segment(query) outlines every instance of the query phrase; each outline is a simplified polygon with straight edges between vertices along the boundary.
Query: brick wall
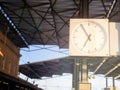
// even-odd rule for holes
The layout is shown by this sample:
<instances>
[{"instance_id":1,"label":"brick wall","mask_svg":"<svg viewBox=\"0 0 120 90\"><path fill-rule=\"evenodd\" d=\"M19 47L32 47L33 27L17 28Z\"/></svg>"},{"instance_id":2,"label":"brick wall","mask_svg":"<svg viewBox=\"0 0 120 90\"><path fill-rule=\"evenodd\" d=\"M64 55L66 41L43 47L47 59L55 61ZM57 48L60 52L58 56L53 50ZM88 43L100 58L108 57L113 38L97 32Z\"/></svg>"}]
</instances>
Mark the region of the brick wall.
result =
<instances>
[{"instance_id":1,"label":"brick wall","mask_svg":"<svg viewBox=\"0 0 120 90\"><path fill-rule=\"evenodd\" d=\"M19 48L14 45L6 36L7 35L3 35L1 31L0 34L0 48L4 55L4 56L0 61L0 71L1 71L7 74L17 77L18 73L19 65L19 59L20 57Z\"/></svg>"}]
</instances>

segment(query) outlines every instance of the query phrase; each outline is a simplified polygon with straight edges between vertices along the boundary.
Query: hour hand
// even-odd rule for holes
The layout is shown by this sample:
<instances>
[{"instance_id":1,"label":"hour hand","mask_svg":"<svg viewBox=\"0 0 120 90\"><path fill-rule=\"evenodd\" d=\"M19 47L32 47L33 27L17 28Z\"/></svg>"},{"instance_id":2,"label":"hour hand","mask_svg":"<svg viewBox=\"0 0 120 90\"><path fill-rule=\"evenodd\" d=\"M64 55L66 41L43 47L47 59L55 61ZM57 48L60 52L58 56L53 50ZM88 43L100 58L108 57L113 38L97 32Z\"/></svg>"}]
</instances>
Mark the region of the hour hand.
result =
<instances>
[{"instance_id":1,"label":"hour hand","mask_svg":"<svg viewBox=\"0 0 120 90\"><path fill-rule=\"evenodd\" d=\"M91 36L91 34L89 34L88 37L83 46L83 49L85 47Z\"/></svg>"}]
</instances>

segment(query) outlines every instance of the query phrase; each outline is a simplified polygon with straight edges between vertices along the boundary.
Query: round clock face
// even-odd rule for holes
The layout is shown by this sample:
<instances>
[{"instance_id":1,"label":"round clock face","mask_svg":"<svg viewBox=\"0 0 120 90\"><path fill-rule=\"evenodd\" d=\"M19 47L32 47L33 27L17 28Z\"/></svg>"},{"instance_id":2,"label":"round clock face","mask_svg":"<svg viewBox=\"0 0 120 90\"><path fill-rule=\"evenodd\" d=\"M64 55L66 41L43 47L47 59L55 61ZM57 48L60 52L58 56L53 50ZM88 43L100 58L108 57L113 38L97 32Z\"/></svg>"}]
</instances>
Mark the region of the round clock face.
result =
<instances>
[{"instance_id":1,"label":"round clock face","mask_svg":"<svg viewBox=\"0 0 120 90\"><path fill-rule=\"evenodd\" d=\"M99 24L95 22L90 22L91 21L87 22L84 22L77 24L73 30L72 31L72 42L74 47L81 52L86 53L94 53L98 52L102 50L106 42L106 33L100 24Z\"/></svg>"}]
</instances>

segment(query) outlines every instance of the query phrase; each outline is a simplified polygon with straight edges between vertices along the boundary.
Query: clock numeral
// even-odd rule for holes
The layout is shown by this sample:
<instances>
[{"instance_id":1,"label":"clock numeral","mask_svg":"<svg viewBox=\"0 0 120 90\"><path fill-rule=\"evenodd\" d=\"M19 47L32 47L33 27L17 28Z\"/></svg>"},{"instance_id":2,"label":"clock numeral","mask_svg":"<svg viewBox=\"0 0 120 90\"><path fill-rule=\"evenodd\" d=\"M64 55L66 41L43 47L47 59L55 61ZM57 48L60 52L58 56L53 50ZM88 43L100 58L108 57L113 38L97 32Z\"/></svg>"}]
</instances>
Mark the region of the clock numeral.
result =
<instances>
[{"instance_id":1,"label":"clock numeral","mask_svg":"<svg viewBox=\"0 0 120 90\"><path fill-rule=\"evenodd\" d=\"M78 44L79 43L75 43L76 47Z\"/></svg>"},{"instance_id":2,"label":"clock numeral","mask_svg":"<svg viewBox=\"0 0 120 90\"><path fill-rule=\"evenodd\" d=\"M88 23L88 25L89 27L91 23Z\"/></svg>"},{"instance_id":3,"label":"clock numeral","mask_svg":"<svg viewBox=\"0 0 120 90\"><path fill-rule=\"evenodd\" d=\"M77 37L73 36L73 40L74 39Z\"/></svg>"}]
</instances>

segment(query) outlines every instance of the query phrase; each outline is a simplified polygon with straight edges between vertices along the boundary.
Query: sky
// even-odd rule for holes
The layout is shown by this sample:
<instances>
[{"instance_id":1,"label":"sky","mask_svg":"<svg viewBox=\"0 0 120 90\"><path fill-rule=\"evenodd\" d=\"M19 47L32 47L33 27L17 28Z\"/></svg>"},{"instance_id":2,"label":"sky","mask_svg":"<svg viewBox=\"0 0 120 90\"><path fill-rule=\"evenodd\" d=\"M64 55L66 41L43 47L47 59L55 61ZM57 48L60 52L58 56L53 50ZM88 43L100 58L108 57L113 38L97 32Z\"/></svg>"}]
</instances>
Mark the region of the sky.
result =
<instances>
[{"instance_id":1,"label":"sky","mask_svg":"<svg viewBox=\"0 0 120 90\"><path fill-rule=\"evenodd\" d=\"M54 58L58 58L68 56L68 49L61 49L57 46L53 45L55 46L49 46L37 45L33 45L35 46L31 46L28 48L21 48L20 52L21 56L20 60L20 64L24 64L28 62L36 62L40 61L49 60Z\"/></svg>"},{"instance_id":2,"label":"sky","mask_svg":"<svg viewBox=\"0 0 120 90\"><path fill-rule=\"evenodd\" d=\"M39 45L41 46L34 45L36 46L31 46L28 48L21 48L20 53L21 53L20 64L26 64L28 62L36 62L40 61L49 60L62 57L68 56L68 50L64 49L60 49L59 47L55 46L45 46ZM44 77L41 79L28 79L29 82L33 83L34 80L36 85L37 83L39 87L44 89L45 90L72 90L72 74L68 73L63 73L63 75L54 75L52 78L48 77ZM91 84L92 90L103 90L103 88L104 88L106 84L105 83L105 79L103 75L96 75L98 76L94 76L96 77L94 78L89 79L89 82L93 84ZM112 80L113 79L109 78L109 83L108 85L109 87L112 86ZM27 78L27 77L21 74L20 73L20 77L26 80ZM120 81L115 81L116 86L120 86ZM120 88L119 89L120 90Z\"/></svg>"}]
</instances>

